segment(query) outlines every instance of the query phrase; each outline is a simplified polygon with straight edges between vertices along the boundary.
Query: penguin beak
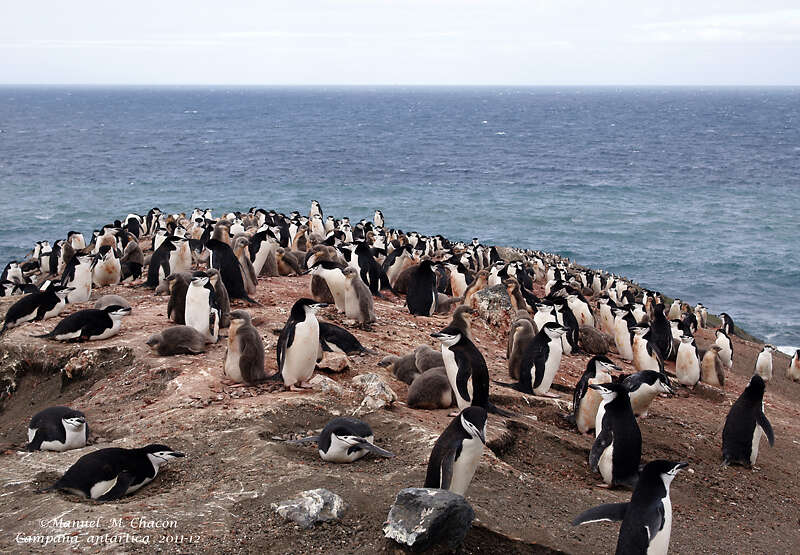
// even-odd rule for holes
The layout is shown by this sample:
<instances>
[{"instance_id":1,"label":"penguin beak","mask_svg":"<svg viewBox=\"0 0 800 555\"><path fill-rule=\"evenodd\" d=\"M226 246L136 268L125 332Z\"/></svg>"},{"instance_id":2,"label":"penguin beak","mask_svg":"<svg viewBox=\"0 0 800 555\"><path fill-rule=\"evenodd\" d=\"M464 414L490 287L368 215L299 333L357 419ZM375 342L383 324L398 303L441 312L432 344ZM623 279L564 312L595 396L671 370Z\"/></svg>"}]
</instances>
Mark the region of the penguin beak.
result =
<instances>
[{"instance_id":1,"label":"penguin beak","mask_svg":"<svg viewBox=\"0 0 800 555\"><path fill-rule=\"evenodd\" d=\"M312 305L311 306L316 309L327 307L328 305L328 303L316 303Z\"/></svg>"},{"instance_id":2,"label":"penguin beak","mask_svg":"<svg viewBox=\"0 0 800 555\"><path fill-rule=\"evenodd\" d=\"M170 454L172 457L181 458L186 456L184 453L180 452L170 452Z\"/></svg>"},{"instance_id":3,"label":"penguin beak","mask_svg":"<svg viewBox=\"0 0 800 555\"><path fill-rule=\"evenodd\" d=\"M687 462L680 462L676 464L675 469L676 471L680 470L689 466L689 463Z\"/></svg>"}]
</instances>

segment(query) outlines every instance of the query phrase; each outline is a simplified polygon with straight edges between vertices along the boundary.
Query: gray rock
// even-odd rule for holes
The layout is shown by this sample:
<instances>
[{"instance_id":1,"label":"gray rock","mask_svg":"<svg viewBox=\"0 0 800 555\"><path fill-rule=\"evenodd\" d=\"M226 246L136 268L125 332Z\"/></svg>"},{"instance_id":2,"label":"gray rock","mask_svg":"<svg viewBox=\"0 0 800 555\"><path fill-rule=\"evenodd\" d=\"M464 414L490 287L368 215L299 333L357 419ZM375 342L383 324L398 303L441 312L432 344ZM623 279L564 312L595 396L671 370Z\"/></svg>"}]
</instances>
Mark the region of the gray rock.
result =
<instances>
[{"instance_id":1,"label":"gray rock","mask_svg":"<svg viewBox=\"0 0 800 555\"><path fill-rule=\"evenodd\" d=\"M320 488L301 492L297 498L271 504L272 508L281 516L296 523L304 528L309 528L320 522L327 522L340 519L347 507L343 499L329 490Z\"/></svg>"},{"instance_id":2,"label":"gray rock","mask_svg":"<svg viewBox=\"0 0 800 555\"><path fill-rule=\"evenodd\" d=\"M506 262L522 261L524 256L515 250L509 247L502 247L498 246L496 249L499 256Z\"/></svg>"},{"instance_id":3,"label":"gray rock","mask_svg":"<svg viewBox=\"0 0 800 555\"><path fill-rule=\"evenodd\" d=\"M406 488L399 492L382 529L386 537L398 543L409 547L414 551L422 551L436 545L442 545L454 550L462 543L474 519L474 511L464 497L445 490L426 488Z\"/></svg>"},{"instance_id":4,"label":"gray rock","mask_svg":"<svg viewBox=\"0 0 800 555\"><path fill-rule=\"evenodd\" d=\"M514 318L515 312L511 304L511 300L504 285L499 284L479 291L472 297L473 308L475 308L479 316L492 325L510 327L510 323Z\"/></svg>"},{"instance_id":5,"label":"gray rock","mask_svg":"<svg viewBox=\"0 0 800 555\"><path fill-rule=\"evenodd\" d=\"M397 398L396 394L381 378L378 374L370 373L357 375L352 382L364 391L365 397L356 412L367 412L377 410L385 407L389 407Z\"/></svg>"}]
</instances>

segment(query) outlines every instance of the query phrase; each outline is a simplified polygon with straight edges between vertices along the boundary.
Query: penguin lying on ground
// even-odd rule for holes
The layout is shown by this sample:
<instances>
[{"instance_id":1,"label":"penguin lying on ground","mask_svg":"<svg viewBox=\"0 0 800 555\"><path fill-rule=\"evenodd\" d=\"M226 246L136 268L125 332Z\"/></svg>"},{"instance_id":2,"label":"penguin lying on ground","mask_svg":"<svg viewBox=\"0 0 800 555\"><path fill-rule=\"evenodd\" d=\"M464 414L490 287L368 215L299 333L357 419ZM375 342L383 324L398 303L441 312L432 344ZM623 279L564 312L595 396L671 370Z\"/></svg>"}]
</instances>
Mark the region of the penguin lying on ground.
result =
<instances>
[{"instance_id":1,"label":"penguin lying on ground","mask_svg":"<svg viewBox=\"0 0 800 555\"><path fill-rule=\"evenodd\" d=\"M319 325L320 343L323 351L336 352L341 352L348 355L363 354L375 355L377 352L366 348L359 342L357 338L344 328L331 323L319 321Z\"/></svg>"},{"instance_id":2,"label":"penguin lying on ground","mask_svg":"<svg viewBox=\"0 0 800 555\"><path fill-rule=\"evenodd\" d=\"M40 411L33 416L28 427L28 451L44 450L55 451L64 451L84 447L87 441L89 431L85 416L82 412L63 406L54 406Z\"/></svg>"},{"instance_id":3,"label":"penguin lying on ground","mask_svg":"<svg viewBox=\"0 0 800 555\"><path fill-rule=\"evenodd\" d=\"M324 461L338 463L351 463L363 457L370 452L383 457L392 458L393 454L374 445L374 434L369 425L359 419L348 417L338 417L331 420L323 429L319 436L313 436L297 440L292 440L287 443L302 444L312 442L318 443L319 455Z\"/></svg>"},{"instance_id":4,"label":"penguin lying on ground","mask_svg":"<svg viewBox=\"0 0 800 555\"><path fill-rule=\"evenodd\" d=\"M589 523L607 521L622 521L616 549L616 555L641 554L666 554L669 546L672 523L672 507L669 494L671 482L680 470L687 467L689 463L658 460L645 465L633 494L630 502L599 505L580 514L572 522L573 526Z\"/></svg>"},{"instance_id":5,"label":"penguin lying on ground","mask_svg":"<svg viewBox=\"0 0 800 555\"><path fill-rule=\"evenodd\" d=\"M34 337L62 341L79 341L102 340L114 336L119 332L122 318L131 313L131 307L126 308L118 305L112 305L102 310L94 309L85 309L74 313L62 319L50 333L32 336Z\"/></svg>"},{"instance_id":6,"label":"penguin lying on ground","mask_svg":"<svg viewBox=\"0 0 800 555\"><path fill-rule=\"evenodd\" d=\"M190 326L182 325L171 327L150 336L146 343L151 349L161 356L167 356L185 354L193 355L205 352L207 339L205 336Z\"/></svg>"},{"instance_id":7,"label":"penguin lying on ground","mask_svg":"<svg viewBox=\"0 0 800 555\"><path fill-rule=\"evenodd\" d=\"M71 289L48 281L43 284L41 289L23 297L12 305L6 312L3 325L0 329L1 336L7 329L11 329L29 321L43 321L58 315L66 305L66 299Z\"/></svg>"},{"instance_id":8,"label":"penguin lying on ground","mask_svg":"<svg viewBox=\"0 0 800 555\"><path fill-rule=\"evenodd\" d=\"M109 501L119 499L134 492L154 479L162 465L175 458L184 457L183 453L177 452L164 445L153 444L136 449L108 448L98 450L83 456L69 468L63 476L51 486L40 492L57 489L67 491L84 497L101 501Z\"/></svg>"}]
</instances>

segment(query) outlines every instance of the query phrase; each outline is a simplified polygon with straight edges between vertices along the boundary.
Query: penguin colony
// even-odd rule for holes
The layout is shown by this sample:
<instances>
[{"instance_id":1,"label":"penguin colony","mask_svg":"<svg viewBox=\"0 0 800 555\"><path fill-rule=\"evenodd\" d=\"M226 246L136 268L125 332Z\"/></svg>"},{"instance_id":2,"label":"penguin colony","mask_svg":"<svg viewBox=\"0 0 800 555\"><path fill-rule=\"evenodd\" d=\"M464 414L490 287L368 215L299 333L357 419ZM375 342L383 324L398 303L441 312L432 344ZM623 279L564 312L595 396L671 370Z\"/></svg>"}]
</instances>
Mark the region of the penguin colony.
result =
<instances>
[{"instance_id":1,"label":"penguin colony","mask_svg":"<svg viewBox=\"0 0 800 555\"><path fill-rule=\"evenodd\" d=\"M490 402L488 365L470 333L476 293L488 287L502 285L515 312L508 335L507 358L510 383L496 383L529 395L548 398L562 358L583 352L594 356L575 387L570 421L580 433L596 432L588 463L607 486L634 489L630 503L602 505L581 513L572 524L609 520L623 521L616 552L667 552L672 519L669 489L672 479L688 463L654 460L641 467L642 439L637 422L657 398L675 394L678 386L691 390L701 381L722 388L733 361L733 319L723 312L714 344L699 349L693 334L708 324L708 311L701 303L692 308L677 299L667 307L663 296L620 277L576 266L567 259L537 251L513 250L513 260L502 259L495 247L386 228L382 211L375 211L373 222L323 219L321 206L314 200L308 217L254 208L214 218L210 210L195 209L191 214L164 214L156 207L143 216L132 214L94 231L88 245L81 233L69 232L64 240L37 242L26 261L8 263L0 279L0 296L22 295L7 311L0 333L29 323L47 321L69 311L49 332L30 336L59 341L99 341L118 334L132 306L119 295L102 296L93 307L70 311L66 305L88 303L93 289L126 282L169 295L167 319L175 324L151 336L147 342L157 356L199 355L227 336L223 373L228 381L244 385L275 382L288 389L306 389L324 352L377 355L343 327L318 319L318 310L329 306L355 328L378 325L372 297L404 296L408 313L420 317L453 311L451 323L433 335L441 349L420 345L404 356L389 355L377 362L409 386L407 404L414 409L457 409L431 451L424 485L466 495L484 450L489 413L515 417ZM103 501L120 499L153 480L162 464L185 455L159 443L133 449L103 448L83 456L51 487ZM773 444L774 434L762 407L765 385L773 376L772 346L766 344L755 365L753 378L728 415L722 437L723 463L750 466L755 463L762 434ZM309 297L295 301L276 345L277 373L266 375L263 337L246 309L232 310L231 303L254 306L259 276L312 274ZM319 435L292 442L317 442L320 458L332 463L353 463L369 453L386 458L395 455L377 446L371 428L359 419L339 417L328 423ZM32 416L28 429L28 449L60 451L85 447L90 434L85 414L68 407L51 407ZM612 351L636 369L626 376L606 355ZM789 378L800 380L799 351L786 371ZM545 297L535 296L532 283L544 284Z\"/></svg>"}]
</instances>

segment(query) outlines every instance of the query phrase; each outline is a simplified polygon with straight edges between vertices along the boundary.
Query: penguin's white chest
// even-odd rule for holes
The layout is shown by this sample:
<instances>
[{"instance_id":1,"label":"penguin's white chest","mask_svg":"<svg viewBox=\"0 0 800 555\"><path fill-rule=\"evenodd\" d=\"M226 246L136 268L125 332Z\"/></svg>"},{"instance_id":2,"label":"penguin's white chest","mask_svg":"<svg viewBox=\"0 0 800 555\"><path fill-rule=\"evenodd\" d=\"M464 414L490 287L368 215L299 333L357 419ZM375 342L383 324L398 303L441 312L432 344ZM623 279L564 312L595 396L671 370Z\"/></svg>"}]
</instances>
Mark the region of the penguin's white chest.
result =
<instances>
[{"instance_id":1,"label":"penguin's white chest","mask_svg":"<svg viewBox=\"0 0 800 555\"><path fill-rule=\"evenodd\" d=\"M611 334L614 332L614 319L610 307L606 304L601 304L599 310L601 326L602 331Z\"/></svg>"},{"instance_id":2,"label":"penguin's white chest","mask_svg":"<svg viewBox=\"0 0 800 555\"><path fill-rule=\"evenodd\" d=\"M605 483L610 485L613 480L613 438L611 443L603 452L600 457L598 464L598 468Z\"/></svg>"},{"instance_id":3,"label":"penguin's white chest","mask_svg":"<svg viewBox=\"0 0 800 555\"><path fill-rule=\"evenodd\" d=\"M467 287L466 280L464 275L458 272L453 272L451 275L451 287L453 296L463 296L465 292Z\"/></svg>"},{"instance_id":4,"label":"penguin's white chest","mask_svg":"<svg viewBox=\"0 0 800 555\"><path fill-rule=\"evenodd\" d=\"M648 531L650 540L647 551L647 555L667 555L671 535L672 513L672 509L669 494L661 500L664 510L664 523L661 530L653 531Z\"/></svg>"},{"instance_id":5,"label":"penguin's white chest","mask_svg":"<svg viewBox=\"0 0 800 555\"><path fill-rule=\"evenodd\" d=\"M690 344L681 343L676 358L676 375L680 383L689 386L693 386L698 382L700 375L700 366L693 346Z\"/></svg>"},{"instance_id":6,"label":"penguin's white chest","mask_svg":"<svg viewBox=\"0 0 800 555\"><path fill-rule=\"evenodd\" d=\"M620 357L626 360L633 360L633 352L631 343L630 334L626 321L620 318L615 321L614 328L614 333L615 343Z\"/></svg>"},{"instance_id":7,"label":"penguin's white chest","mask_svg":"<svg viewBox=\"0 0 800 555\"><path fill-rule=\"evenodd\" d=\"M595 419L595 437L599 436L599 435L602 430L602 422L605 412L605 406L608 401L602 400L598 407Z\"/></svg>"},{"instance_id":8,"label":"penguin's white chest","mask_svg":"<svg viewBox=\"0 0 800 555\"><path fill-rule=\"evenodd\" d=\"M763 434L761 427L756 423L754 430L752 439L751 446L750 462L751 466L755 464L758 454L760 441Z\"/></svg>"},{"instance_id":9,"label":"penguin's white chest","mask_svg":"<svg viewBox=\"0 0 800 555\"><path fill-rule=\"evenodd\" d=\"M645 383L643 383L633 392L629 393L631 403L633 411L636 416L646 416L649 406L659 392L655 387Z\"/></svg>"},{"instance_id":10,"label":"penguin's white chest","mask_svg":"<svg viewBox=\"0 0 800 555\"><path fill-rule=\"evenodd\" d=\"M114 258L98 263L93 270L93 278L94 282L98 287L115 284L119 283L121 275L121 266L118 258Z\"/></svg>"},{"instance_id":11,"label":"penguin's white chest","mask_svg":"<svg viewBox=\"0 0 800 555\"><path fill-rule=\"evenodd\" d=\"M119 332L121 325L121 320L114 319L111 326L99 334L97 335L88 337L88 339L93 340L102 340L111 337L115 335Z\"/></svg>"},{"instance_id":12,"label":"penguin's white chest","mask_svg":"<svg viewBox=\"0 0 800 555\"><path fill-rule=\"evenodd\" d=\"M74 280L67 285L75 289L69 292L67 300L71 303L80 303L88 301L91 295L92 283L92 272L89 264L80 264L75 269Z\"/></svg>"},{"instance_id":13,"label":"penguin's white chest","mask_svg":"<svg viewBox=\"0 0 800 555\"><path fill-rule=\"evenodd\" d=\"M60 298L58 303L49 311L44 314L43 321L56 316L64 309L66 305L66 300Z\"/></svg>"},{"instance_id":14,"label":"penguin's white chest","mask_svg":"<svg viewBox=\"0 0 800 555\"><path fill-rule=\"evenodd\" d=\"M719 338L714 342L721 347L719 355L724 365L730 369L732 366L732 351L727 342L723 339Z\"/></svg>"},{"instance_id":15,"label":"penguin's white chest","mask_svg":"<svg viewBox=\"0 0 800 555\"><path fill-rule=\"evenodd\" d=\"M229 346L226 356L224 367L225 374L231 379L239 383L243 383L244 380L241 373L240 364L240 347L238 338L234 337Z\"/></svg>"},{"instance_id":16,"label":"penguin's white chest","mask_svg":"<svg viewBox=\"0 0 800 555\"><path fill-rule=\"evenodd\" d=\"M769 381L772 377L772 358L771 353L761 352L758 357L755 370L755 373L759 374L763 379L765 381Z\"/></svg>"},{"instance_id":17,"label":"penguin's white chest","mask_svg":"<svg viewBox=\"0 0 800 555\"><path fill-rule=\"evenodd\" d=\"M556 322L555 318L551 312L544 312L538 311L534 316L534 322L536 325L536 329L541 330L546 323L551 322Z\"/></svg>"},{"instance_id":18,"label":"penguin's white chest","mask_svg":"<svg viewBox=\"0 0 800 555\"><path fill-rule=\"evenodd\" d=\"M289 387L297 383L306 381L312 377L319 348L319 327L316 318L307 316L305 320L295 325L294 339L292 345L286 349L284 364L282 371L285 385Z\"/></svg>"},{"instance_id":19,"label":"penguin's white chest","mask_svg":"<svg viewBox=\"0 0 800 555\"><path fill-rule=\"evenodd\" d=\"M541 395L546 394L549 390L556 374L559 368L562 354L562 348L560 339L549 341L549 351L544 367L544 373L539 386L534 389L534 393Z\"/></svg>"},{"instance_id":20,"label":"penguin's white chest","mask_svg":"<svg viewBox=\"0 0 800 555\"><path fill-rule=\"evenodd\" d=\"M351 463L365 456L368 451L362 448L350 450L351 448L359 443L358 440L340 437L332 433L330 445L326 453L319 449L320 457L327 462L342 463ZM374 441L374 436L368 436L364 439L371 443Z\"/></svg>"},{"instance_id":21,"label":"penguin's white chest","mask_svg":"<svg viewBox=\"0 0 800 555\"><path fill-rule=\"evenodd\" d=\"M458 366L456 362L454 354L450 349L443 345L442 346L441 351L448 379L455 394L456 400L459 410L462 410L467 407L471 406L471 402L462 397L457 387ZM472 381L471 376L468 381L467 389L471 399L472 396Z\"/></svg>"},{"instance_id":22,"label":"penguin's white chest","mask_svg":"<svg viewBox=\"0 0 800 555\"><path fill-rule=\"evenodd\" d=\"M466 439L462 442L462 449L458 458L453 464L453 469L452 478L449 491L464 496L469 486L480 461L483 450L483 444L479 439L472 438Z\"/></svg>"},{"instance_id":23,"label":"penguin's white chest","mask_svg":"<svg viewBox=\"0 0 800 555\"><path fill-rule=\"evenodd\" d=\"M187 291L185 303L185 319L186 325L192 327L205 336L209 336L210 303L209 305L209 291L204 287L190 286Z\"/></svg>"},{"instance_id":24,"label":"penguin's white chest","mask_svg":"<svg viewBox=\"0 0 800 555\"><path fill-rule=\"evenodd\" d=\"M347 286L345 276L339 271L334 271L326 271L321 275L325 280L334 299L336 307L339 312L346 312L346 295L345 291Z\"/></svg>"}]
</instances>

